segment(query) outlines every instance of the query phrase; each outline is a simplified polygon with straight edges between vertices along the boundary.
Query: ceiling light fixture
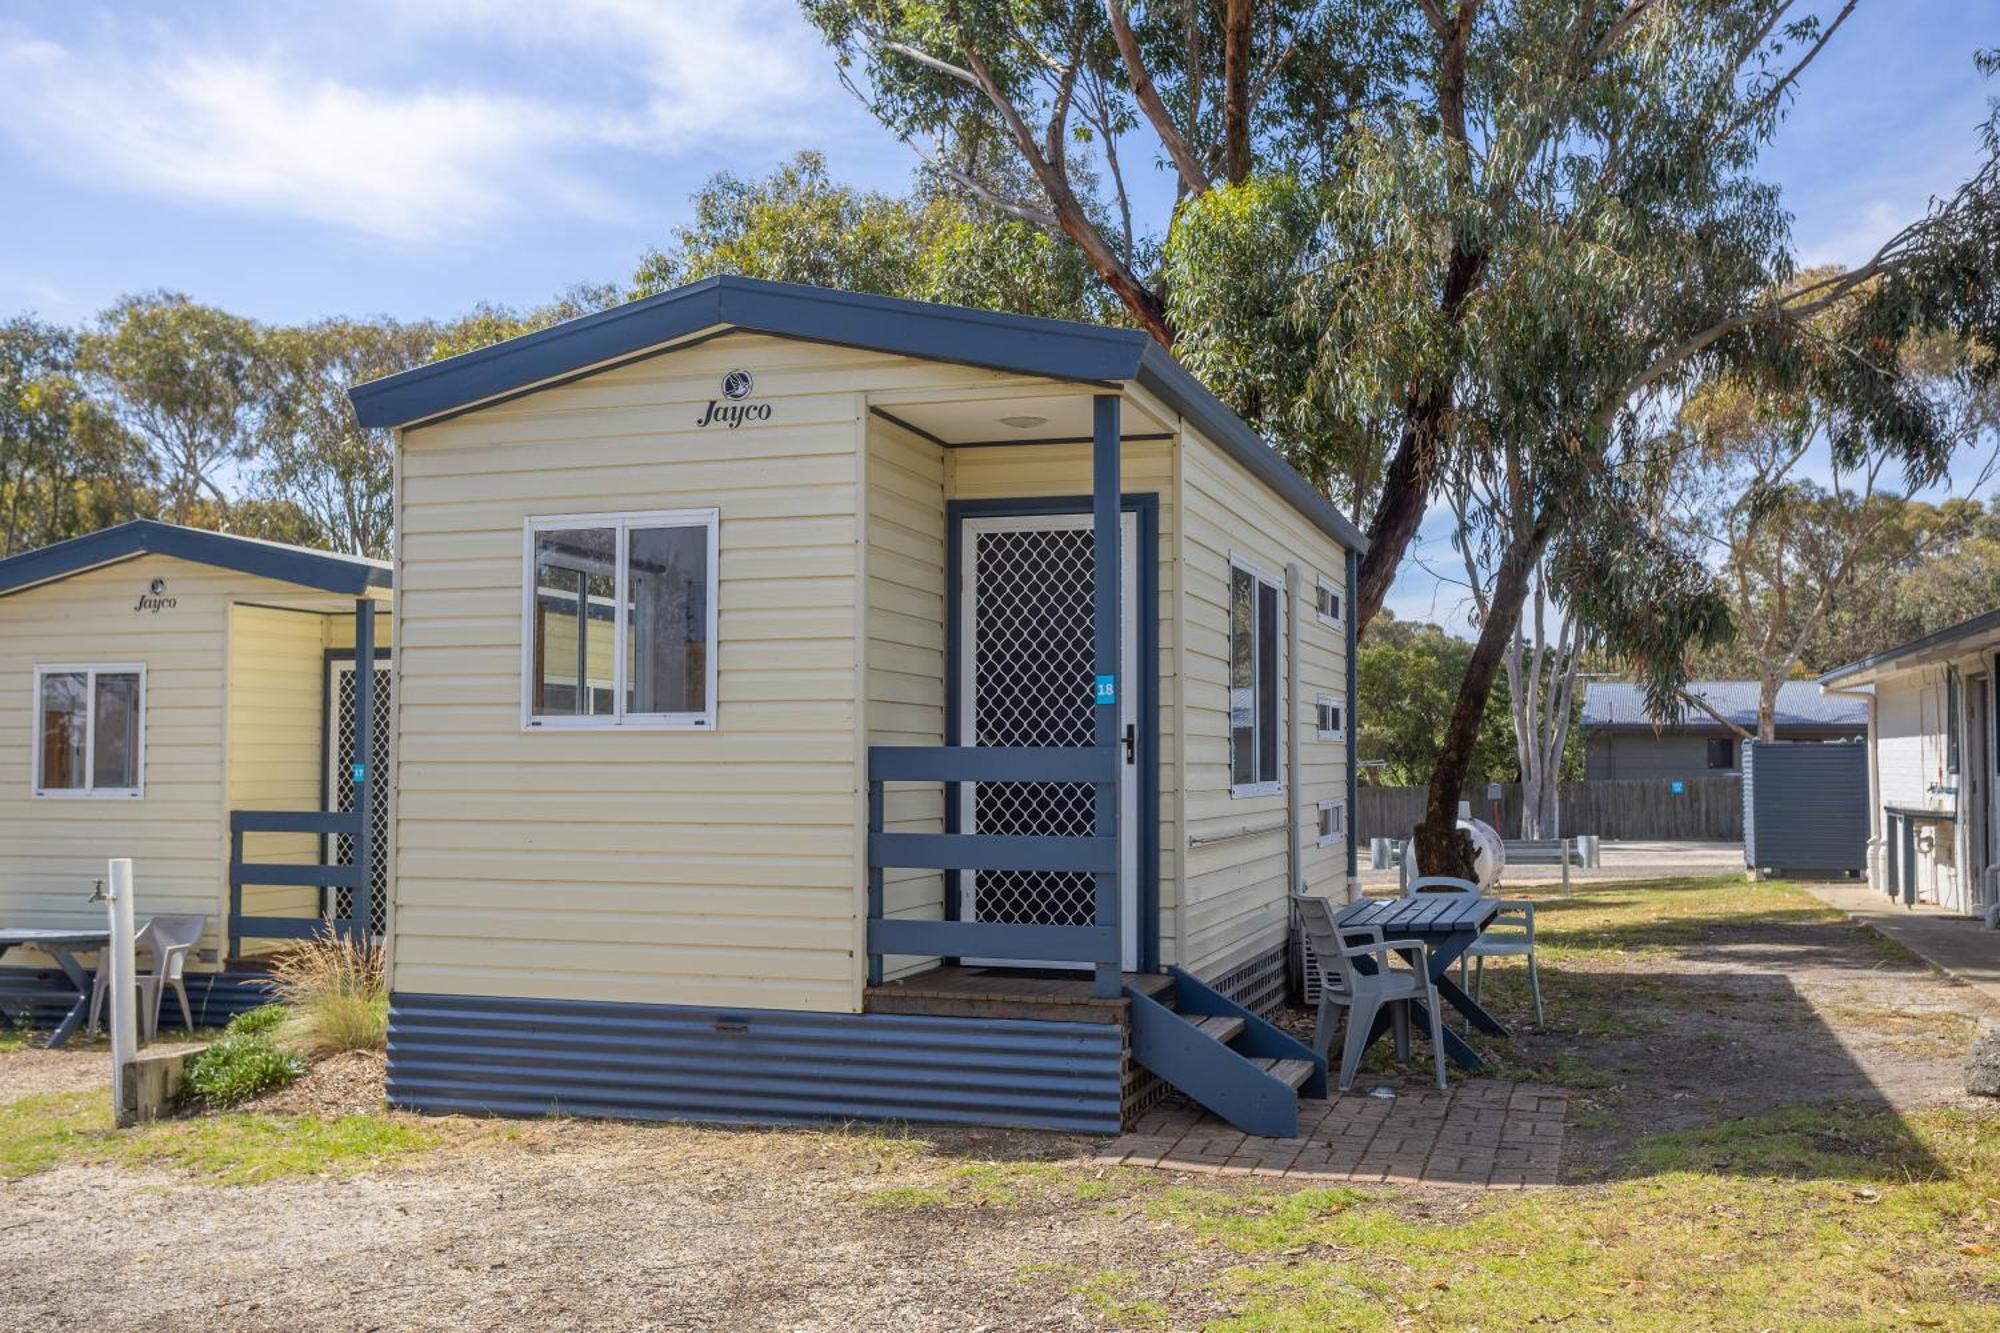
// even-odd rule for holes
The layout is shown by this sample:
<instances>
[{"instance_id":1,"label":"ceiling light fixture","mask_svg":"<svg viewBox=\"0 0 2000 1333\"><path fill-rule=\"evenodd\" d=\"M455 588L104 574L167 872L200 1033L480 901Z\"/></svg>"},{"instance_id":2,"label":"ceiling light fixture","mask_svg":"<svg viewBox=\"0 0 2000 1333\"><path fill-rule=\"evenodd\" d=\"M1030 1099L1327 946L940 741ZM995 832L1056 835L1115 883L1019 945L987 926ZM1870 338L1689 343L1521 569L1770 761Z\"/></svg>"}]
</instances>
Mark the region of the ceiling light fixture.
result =
<instances>
[{"instance_id":1,"label":"ceiling light fixture","mask_svg":"<svg viewBox=\"0 0 2000 1333\"><path fill-rule=\"evenodd\" d=\"M1036 415L1017 415L1000 418L1000 423L1018 429L1027 429L1045 425L1049 418Z\"/></svg>"}]
</instances>

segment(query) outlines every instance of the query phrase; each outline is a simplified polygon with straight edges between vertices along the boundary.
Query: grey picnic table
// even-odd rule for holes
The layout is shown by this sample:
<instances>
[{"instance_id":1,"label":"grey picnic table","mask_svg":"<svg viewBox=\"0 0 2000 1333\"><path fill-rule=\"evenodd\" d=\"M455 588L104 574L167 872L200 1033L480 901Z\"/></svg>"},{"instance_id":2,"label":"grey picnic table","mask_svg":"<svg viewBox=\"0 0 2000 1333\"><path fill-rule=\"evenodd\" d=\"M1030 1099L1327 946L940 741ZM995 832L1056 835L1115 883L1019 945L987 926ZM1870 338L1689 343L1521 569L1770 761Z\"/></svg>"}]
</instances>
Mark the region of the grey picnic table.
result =
<instances>
[{"instance_id":1,"label":"grey picnic table","mask_svg":"<svg viewBox=\"0 0 2000 1333\"><path fill-rule=\"evenodd\" d=\"M1451 968L1501 911L1499 901L1486 897L1455 893L1436 893L1391 899L1365 898L1348 905L1335 916L1338 929L1381 928L1384 940L1414 939L1427 945L1429 970L1440 999L1458 1011L1474 1029L1496 1036L1509 1036L1508 1029L1448 976ZM1484 1063L1471 1046L1445 1025L1442 1032L1446 1053L1461 1067L1476 1070ZM1378 1019L1370 1043L1388 1030L1390 1015L1385 1011ZM1413 1002L1419 1027L1428 1021L1421 1004Z\"/></svg>"},{"instance_id":2,"label":"grey picnic table","mask_svg":"<svg viewBox=\"0 0 2000 1333\"><path fill-rule=\"evenodd\" d=\"M78 952L101 951L109 946L109 930L73 930L0 927L0 957L15 948L37 948L53 957L67 978L78 991L78 996L47 1042L47 1048L54 1049L66 1043L86 1017L92 989L92 975L75 957Z\"/></svg>"}]
</instances>

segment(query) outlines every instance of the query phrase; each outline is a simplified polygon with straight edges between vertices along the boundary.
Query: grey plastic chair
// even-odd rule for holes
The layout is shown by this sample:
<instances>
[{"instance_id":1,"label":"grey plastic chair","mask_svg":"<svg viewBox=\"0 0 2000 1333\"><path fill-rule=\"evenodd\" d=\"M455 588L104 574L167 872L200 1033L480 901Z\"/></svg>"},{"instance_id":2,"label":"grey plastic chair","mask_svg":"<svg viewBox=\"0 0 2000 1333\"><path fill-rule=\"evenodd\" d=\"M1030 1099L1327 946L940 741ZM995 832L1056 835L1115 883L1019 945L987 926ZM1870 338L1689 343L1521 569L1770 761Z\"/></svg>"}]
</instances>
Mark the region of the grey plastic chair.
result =
<instances>
[{"instance_id":1,"label":"grey plastic chair","mask_svg":"<svg viewBox=\"0 0 2000 1333\"><path fill-rule=\"evenodd\" d=\"M185 959L206 931L209 917L197 915L170 915L151 918L134 936L135 953L149 953L153 960L153 972L136 976L135 983L139 993L142 1040L149 1041L156 1039L166 989L172 988L177 997L186 1029L193 1030L192 1010L184 982ZM93 985L89 1025L91 1036L96 1036L109 986L107 960L100 959Z\"/></svg>"},{"instance_id":2,"label":"grey plastic chair","mask_svg":"<svg viewBox=\"0 0 2000 1333\"><path fill-rule=\"evenodd\" d=\"M1513 956L1526 958L1537 1026L1544 1025L1545 1017L1535 952L1534 904L1525 900L1496 900L1501 910L1459 960L1460 984L1478 1000L1483 980L1483 963L1486 958ZM1422 877L1410 885L1403 896L1410 897L1422 893L1460 893L1476 895L1480 892L1477 886L1466 880L1442 876ZM1472 980L1467 982L1468 969Z\"/></svg>"},{"instance_id":3,"label":"grey plastic chair","mask_svg":"<svg viewBox=\"0 0 2000 1333\"><path fill-rule=\"evenodd\" d=\"M1438 1088L1447 1088L1439 1000L1429 976L1427 947L1419 940L1384 940L1381 928L1338 928L1330 901L1317 895L1295 894L1293 898L1315 961L1321 972L1321 1002L1312 1043L1315 1053L1327 1056L1332 1038L1332 1005L1346 1007L1346 1029L1338 1081L1339 1090L1350 1090L1376 1020L1384 1008L1389 1008L1398 1061L1409 1061L1410 1002L1425 1005ZM1362 970L1357 961L1372 958L1373 970Z\"/></svg>"}]
</instances>

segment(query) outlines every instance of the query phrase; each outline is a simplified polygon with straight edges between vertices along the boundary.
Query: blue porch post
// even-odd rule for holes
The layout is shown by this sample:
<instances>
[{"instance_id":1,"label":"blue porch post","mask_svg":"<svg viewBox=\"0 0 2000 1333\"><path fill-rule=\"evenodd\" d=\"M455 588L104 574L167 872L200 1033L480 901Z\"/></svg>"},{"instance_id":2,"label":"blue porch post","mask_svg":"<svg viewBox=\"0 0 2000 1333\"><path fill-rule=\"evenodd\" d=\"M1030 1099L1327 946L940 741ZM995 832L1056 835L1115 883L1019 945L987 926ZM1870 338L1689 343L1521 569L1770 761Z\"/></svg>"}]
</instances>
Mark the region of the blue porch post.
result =
<instances>
[{"instance_id":1,"label":"blue porch post","mask_svg":"<svg viewBox=\"0 0 2000 1333\"><path fill-rule=\"evenodd\" d=\"M370 802L372 785L376 778L372 770L373 699L375 675L375 605L373 599L364 596L356 601L355 652L354 762L350 777L354 787L354 810L359 814L358 829L354 835L352 863L361 871L351 892L348 928L351 937L365 945L372 939L372 867L374 854Z\"/></svg>"},{"instance_id":2,"label":"blue porch post","mask_svg":"<svg viewBox=\"0 0 2000 1333\"><path fill-rule=\"evenodd\" d=\"M1120 661L1120 520L1121 502L1120 451L1120 394L1098 394L1094 399L1092 474L1094 634L1095 671L1099 684L1095 712L1094 744L1102 752L1115 758L1120 741L1117 691L1131 686L1118 678ZM1122 993L1122 924L1120 920L1123 855L1114 857L1110 871L1095 874L1096 925L1109 930L1111 959L1095 964L1095 995L1113 999ZM1112 768L1111 780L1095 783L1095 834L1116 841L1120 835L1119 768ZM1108 699L1101 686L1106 679L1113 683Z\"/></svg>"}]
</instances>

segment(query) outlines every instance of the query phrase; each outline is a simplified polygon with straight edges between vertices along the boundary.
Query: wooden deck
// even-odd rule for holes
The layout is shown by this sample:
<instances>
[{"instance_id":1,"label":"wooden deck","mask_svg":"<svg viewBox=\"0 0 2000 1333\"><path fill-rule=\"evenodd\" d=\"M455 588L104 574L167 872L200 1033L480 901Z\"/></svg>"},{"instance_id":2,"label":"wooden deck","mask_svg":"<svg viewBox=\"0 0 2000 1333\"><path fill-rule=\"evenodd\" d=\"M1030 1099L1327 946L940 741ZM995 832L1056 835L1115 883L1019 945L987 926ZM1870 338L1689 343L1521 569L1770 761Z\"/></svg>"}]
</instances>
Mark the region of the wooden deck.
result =
<instances>
[{"instance_id":1,"label":"wooden deck","mask_svg":"<svg viewBox=\"0 0 2000 1333\"><path fill-rule=\"evenodd\" d=\"M864 1003L867 1012L936 1016L1107 1023L1125 1023L1129 1001L1094 997L1091 974L1083 971L1030 970L943 965L911 977L866 989ZM1172 978L1163 974L1125 973L1125 984L1151 997L1167 1002L1173 987Z\"/></svg>"}]
</instances>

